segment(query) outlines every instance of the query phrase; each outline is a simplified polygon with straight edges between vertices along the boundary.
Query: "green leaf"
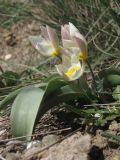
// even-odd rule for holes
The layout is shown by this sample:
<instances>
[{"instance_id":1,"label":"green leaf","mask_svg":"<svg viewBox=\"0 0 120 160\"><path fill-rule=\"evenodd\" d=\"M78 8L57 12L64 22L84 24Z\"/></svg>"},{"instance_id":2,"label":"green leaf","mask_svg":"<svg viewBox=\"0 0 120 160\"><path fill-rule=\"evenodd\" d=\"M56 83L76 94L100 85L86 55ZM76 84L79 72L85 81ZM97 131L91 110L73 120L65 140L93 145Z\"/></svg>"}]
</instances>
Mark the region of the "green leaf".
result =
<instances>
[{"instance_id":1,"label":"green leaf","mask_svg":"<svg viewBox=\"0 0 120 160\"><path fill-rule=\"evenodd\" d=\"M1 79L5 81L5 85L9 86L16 85L18 82L20 78L20 77L17 73L10 71L5 71L7 72L3 72L0 76Z\"/></svg>"},{"instance_id":2,"label":"green leaf","mask_svg":"<svg viewBox=\"0 0 120 160\"><path fill-rule=\"evenodd\" d=\"M103 70L99 72L99 77L103 77L109 75L120 75L120 70L118 69L112 68L108 68L110 69L103 69Z\"/></svg>"},{"instance_id":3,"label":"green leaf","mask_svg":"<svg viewBox=\"0 0 120 160\"><path fill-rule=\"evenodd\" d=\"M58 102L67 102L71 100L80 99L85 100L87 102L91 103L93 99L97 99L95 98L97 97L92 95L92 99L90 93L89 94L89 90L84 90L83 88L83 90L76 86L72 84L73 85L66 85L60 88L58 92L56 93L55 94L57 100L55 101Z\"/></svg>"},{"instance_id":4,"label":"green leaf","mask_svg":"<svg viewBox=\"0 0 120 160\"><path fill-rule=\"evenodd\" d=\"M18 89L12 92L6 96L7 97L3 99L0 103L0 110L5 109L6 109L8 104L12 102L17 95L22 91L22 89L26 88L24 87L19 89Z\"/></svg>"},{"instance_id":5,"label":"green leaf","mask_svg":"<svg viewBox=\"0 0 120 160\"><path fill-rule=\"evenodd\" d=\"M115 86L120 85L120 75L116 75L112 74L113 75L107 75L104 80L104 85L109 87L111 84L111 86Z\"/></svg>"},{"instance_id":6,"label":"green leaf","mask_svg":"<svg viewBox=\"0 0 120 160\"><path fill-rule=\"evenodd\" d=\"M118 101L119 103L120 101L120 85L118 85L114 91L112 95L114 99Z\"/></svg>"},{"instance_id":7,"label":"green leaf","mask_svg":"<svg viewBox=\"0 0 120 160\"><path fill-rule=\"evenodd\" d=\"M99 79L103 81L103 85L105 89L107 86L107 88L115 86L120 85L120 70L112 68L104 70L103 70L99 72L98 77L99 75Z\"/></svg>"},{"instance_id":8,"label":"green leaf","mask_svg":"<svg viewBox=\"0 0 120 160\"><path fill-rule=\"evenodd\" d=\"M32 134L35 123L37 113L44 94L44 90L43 90L39 88L32 87L22 90L22 91L16 98L12 106L11 115L11 121L12 131L13 135L18 137L21 136L30 135ZM28 137L27 139L29 139Z\"/></svg>"},{"instance_id":9,"label":"green leaf","mask_svg":"<svg viewBox=\"0 0 120 160\"><path fill-rule=\"evenodd\" d=\"M49 95L51 92L55 91L61 87L67 85L67 82L60 77L54 77L56 78L52 78L49 82L46 88L46 91L45 96Z\"/></svg>"},{"instance_id":10,"label":"green leaf","mask_svg":"<svg viewBox=\"0 0 120 160\"><path fill-rule=\"evenodd\" d=\"M117 140L115 141L120 142L120 136L114 135L110 133L104 132L103 131L102 136L107 138L110 139Z\"/></svg>"},{"instance_id":11,"label":"green leaf","mask_svg":"<svg viewBox=\"0 0 120 160\"><path fill-rule=\"evenodd\" d=\"M24 88L17 96L12 106L11 115L11 121L12 131L13 135L17 137L22 136L31 135L33 132L37 123L42 116L51 108L54 106L60 104L58 103L66 102L70 100L73 100L82 98L88 100L88 96L86 96L87 93L84 94L79 88L74 86L75 85L68 85L68 82L64 81L62 78L58 77L53 77L48 83L45 89L41 89L44 87L41 88L40 85L37 85L37 87L32 86L27 88ZM26 137L26 139L30 140L30 137Z\"/></svg>"},{"instance_id":12,"label":"green leaf","mask_svg":"<svg viewBox=\"0 0 120 160\"><path fill-rule=\"evenodd\" d=\"M53 80L57 78L63 79L62 78L59 74L54 74L52 75L51 75L44 79L44 82L48 82Z\"/></svg>"},{"instance_id":13,"label":"green leaf","mask_svg":"<svg viewBox=\"0 0 120 160\"><path fill-rule=\"evenodd\" d=\"M61 87L58 94L57 95L57 100L60 101L65 102L69 100L73 100L81 97L85 97L84 96L82 92L81 93L79 89L74 87L71 85L67 85L62 87Z\"/></svg>"},{"instance_id":14,"label":"green leaf","mask_svg":"<svg viewBox=\"0 0 120 160\"><path fill-rule=\"evenodd\" d=\"M9 106L6 106L11 103L12 101L13 103L13 101L18 94L23 90L30 87L31 86L24 86L26 87L22 87L18 89L17 89L14 91L8 94L0 103L0 110L5 109ZM35 87L40 87L42 89L47 88L45 87L49 84L47 83L42 83L33 85Z\"/></svg>"},{"instance_id":15,"label":"green leaf","mask_svg":"<svg viewBox=\"0 0 120 160\"><path fill-rule=\"evenodd\" d=\"M66 108L71 111L77 114L78 115L82 115L81 109L79 108L75 108L77 107L73 106L66 104L68 105L65 105Z\"/></svg>"},{"instance_id":16,"label":"green leaf","mask_svg":"<svg viewBox=\"0 0 120 160\"><path fill-rule=\"evenodd\" d=\"M38 121L43 115L44 113L54 106L55 99L53 98L55 97L49 97L49 96L62 86L67 84L67 83L59 78L55 78L49 82L45 90L41 89L42 88L32 87L33 86L23 89L21 92L16 98L12 106L11 115L11 121L12 131L13 135L17 137L22 136L30 135L33 133L35 126ZM30 139L30 137L25 138L28 139Z\"/></svg>"}]
</instances>

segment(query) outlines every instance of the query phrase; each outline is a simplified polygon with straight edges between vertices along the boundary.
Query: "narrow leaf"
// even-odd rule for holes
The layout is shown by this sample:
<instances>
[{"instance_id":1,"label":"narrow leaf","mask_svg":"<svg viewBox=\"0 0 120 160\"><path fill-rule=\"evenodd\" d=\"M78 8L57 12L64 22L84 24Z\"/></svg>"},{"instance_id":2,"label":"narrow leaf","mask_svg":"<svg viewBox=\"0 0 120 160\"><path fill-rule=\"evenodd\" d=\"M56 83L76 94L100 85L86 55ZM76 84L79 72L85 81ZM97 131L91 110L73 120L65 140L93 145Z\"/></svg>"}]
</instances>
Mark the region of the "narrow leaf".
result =
<instances>
[{"instance_id":1,"label":"narrow leaf","mask_svg":"<svg viewBox=\"0 0 120 160\"><path fill-rule=\"evenodd\" d=\"M23 88L19 88L21 89L18 89L12 92L6 96L7 97L3 99L0 103L0 110L5 109L6 109L8 104L12 102L17 95L21 92Z\"/></svg>"},{"instance_id":2,"label":"narrow leaf","mask_svg":"<svg viewBox=\"0 0 120 160\"><path fill-rule=\"evenodd\" d=\"M114 99L120 102L120 85L118 85L114 91L112 95Z\"/></svg>"}]
</instances>

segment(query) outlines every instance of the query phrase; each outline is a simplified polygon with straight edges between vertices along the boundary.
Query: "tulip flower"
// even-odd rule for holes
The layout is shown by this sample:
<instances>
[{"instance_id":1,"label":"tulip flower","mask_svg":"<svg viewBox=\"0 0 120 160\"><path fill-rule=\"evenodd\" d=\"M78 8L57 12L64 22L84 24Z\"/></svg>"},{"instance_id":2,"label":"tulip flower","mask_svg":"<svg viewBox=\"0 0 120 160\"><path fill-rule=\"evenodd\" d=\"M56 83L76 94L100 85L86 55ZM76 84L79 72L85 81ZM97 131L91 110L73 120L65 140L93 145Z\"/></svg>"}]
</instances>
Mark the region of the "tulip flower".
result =
<instances>
[{"instance_id":1,"label":"tulip flower","mask_svg":"<svg viewBox=\"0 0 120 160\"><path fill-rule=\"evenodd\" d=\"M37 36L30 36L29 38L34 47L44 56L46 57L53 56L58 56L60 54L60 50L58 37L54 29L53 29L48 26L44 27L41 27L41 35Z\"/></svg>"},{"instance_id":2,"label":"tulip flower","mask_svg":"<svg viewBox=\"0 0 120 160\"><path fill-rule=\"evenodd\" d=\"M87 54L87 43L85 38L84 37L79 31L73 24L69 22L69 24L67 25L65 25L61 27L61 31L62 41L63 47L71 51L70 53L76 54L80 61L81 60L86 60L88 55Z\"/></svg>"},{"instance_id":3,"label":"tulip flower","mask_svg":"<svg viewBox=\"0 0 120 160\"><path fill-rule=\"evenodd\" d=\"M62 64L56 65L56 66L58 73L66 79L70 81L76 80L77 79L82 75L84 70L84 66L83 63L80 62L76 56L77 55L72 54L74 55L70 55L62 54Z\"/></svg>"},{"instance_id":4,"label":"tulip flower","mask_svg":"<svg viewBox=\"0 0 120 160\"><path fill-rule=\"evenodd\" d=\"M88 55L87 50L87 44L86 40L82 34L80 34L79 30L71 23L70 23L67 25L62 26L61 31L62 38L62 42L64 47L65 48L70 51L72 51L68 53L72 54L71 53L76 55L76 57L80 60L84 60L88 66L90 70L93 80L95 89L97 94L98 94L96 81L95 78L95 77L90 64L89 65L89 61L87 59Z\"/></svg>"}]
</instances>

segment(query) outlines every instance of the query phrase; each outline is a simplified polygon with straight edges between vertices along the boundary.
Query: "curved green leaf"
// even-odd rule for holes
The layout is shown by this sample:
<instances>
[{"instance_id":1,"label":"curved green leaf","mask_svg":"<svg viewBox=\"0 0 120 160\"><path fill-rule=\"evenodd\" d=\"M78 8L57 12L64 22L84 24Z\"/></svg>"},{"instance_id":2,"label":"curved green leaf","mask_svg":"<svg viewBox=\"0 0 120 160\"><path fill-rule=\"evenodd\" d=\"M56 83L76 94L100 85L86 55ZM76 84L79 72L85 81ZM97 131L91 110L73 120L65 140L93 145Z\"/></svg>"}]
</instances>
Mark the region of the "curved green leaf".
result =
<instances>
[{"instance_id":1,"label":"curved green leaf","mask_svg":"<svg viewBox=\"0 0 120 160\"><path fill-rule=\"evenodd\" d=\"M120 70L119 69L109 68L111 69L106 69L99 72L98 77L99 75L100 81L102 78L103 83L103 87L107 88L105 87L111 87L116 86L120 84Z\"/></svg>"},{"instance_id":2,"label":"curved green leaf","mask_svg":"<svg viewBox=\"0 0 120 160\"><path fill-rule=\"evenodd\" d=\"M6 96L7 97L3 99L0 103L0 110L5 109L6 109L8 104L12 102L17 95L22 91L22 89L26 88L24 87L19 89L18 89L12 92Z\"/></svg>"},{"instance_id":3,"label":"curved green leaf","mask_svg":"<svg viewBox=\"0 0 120 160\"><path fill-rule=\"evenodd\" d=\"M14 72L10 71L5 71L7 72L3 72L0 76L1 79L5 80L5 84L8 86L12 86L17 84L20 79L20 75Z\"/></svg>"},{"instance_id":4,"label":"curved green leaf","mask_svg":"<svg viewBox=\"0 0 120 160\"><path fill-rule=\"evenodd\" d=\"M59 88L64 85L66 85L66 82L59 78L56 78L49 82L45 90L41 89L42 88L32 87L26 88L23 90L21 92L16 98L12 106L11 115L11 120L12 132L15 137L22 136L31 135L32 134L34 129L37 122L45 112L49 110L54 104L54 99L50 98L49 99L49 95ZM28 139L30 139L30 137L25 138ZM42 105L45 104L47 105Z\"/></svg>"},{"instance_id":5,"label":"curved green leaf","mask_svg":"<svg viewBox=\"0 0 120 160\"><path fill-rule=\"evenodd\" d=\"M114 91L112 95L114 99L118 101L119 103L120 101L120 85L118 85Z\"/></svg>"},{"instance_id":6,"label":"curved green leaf","mask_svg":"<svg viewBox=\"0 0 120 160\"><path fill-rule=\"evenodd\" d=\"M60 88L60 87L65 86L68 84L63 78L59 77L55 77L55 78L51 80L48 84L46 88L45 96L49 95L51 92L55 91Z\"/></svg>"},{"instance_id":7,"label":"curved green leaf","mask_svg":"<svg viewBox=\"0 0 120 160\"><path fill-rule=\"evenodd\" d=\"M118 136L110 133L104 132L101 134L103 137L107 137L105 138L116 140L118 142L120 142L120 136L118 134Z\"/></svg>"},{"instance_id":8,"label":"curved green leaf","mask_svg":"<svg viewBox=\"0 0 120 160\"><path fill-rule=\"evenodd\" d=\"M118 69L112 68L108 68L110 69L103 69L103 70L99 72L99 77L103 78L104 76L111 75L120 75L120 70Z\"/></svg>"},{"instance_id":9,"label":"curved green leaf","mask_svg":"<svg viewBox=\"0 0 120 160\"><path fill-rule=\"evenodd\" d=\"M62 80L62 77L58 74L53 74L44 79L44 82L48 82L53 80L57 78L61 78Z\"/></svg>"},{"instance_id":10,"label":"curved green leaf","mask_svg":"<svg viewBox=\"0 0 120 160\"><path fill-rule=\"evenodd\" d=\"M109 87L111 84L111 86L115 86L120 85L120 75L116 75L112 74L114 75L109 75L105 77L104 81L104 85Z\"/></svg>"},{"instance_id":11,"label":"curved green leaf","mask_svg":"<svg viewBox=\"0 0 120 160\"><path fill-rule=\"evenodd\" d=\"M62 87L61 88L57 96L58 101L64 100L65 102L67 101L76 99L81 98L89 102L92 102L93 98L95 101L96 97L97 96L92 95L92 91L91 90L91 94L89 89L87 90L85 90L85 89L81 87L81 88L76 87L72 85L67 85Z\"/></svg>"},{"instance_id":12,"label":"curved green leaf","mask_svg":"<svg viewBox=\"0 0 120 160\"><path fill-rule=\"evenodd\" d=\"M24 86L26 87L22 87L18 89L17 89L14 91L8 94L0 103L0 110L5 109L9 106L6 106L11 103L12 101L13 103L13 101L18 94L23 90L30 87L31 86ZM42 83L33 85L35 87L39 87L43 89L44 88L46 88L47 84L48 83Z\"/></svg>"},{"instance_id":13,"label":"curved green leaf","mask_svg":"<svg viewBox=\"0 0 120 160\"><path fill-rule=\"evenodd\" d=\"M80 90L72 85L68 85L68 83L61 78L55 77L49 82L45 89L41 89L40 87L31 87L23 89L21 92L16 98L13 104L11 112L11 121L12 131L13 135L17 137L20 136L25 136L30 135L33 133L35 126L38 121L43 115L47 111L54 106L62 102L66 102L70 100L74 100L80 98L80 97L88 100L88 98L86 95L87 93L84 94L82 90ZM30 139L30 137L26 137L26 139Z\"/></svg>"},{"instance_id":14,"label":"curved green leaf","mask_svg":"<svg viewBox=\"0 0 120 160\"><path fill-rule=\"evenodd\" d=\"M44 90L43 90L39 88L32 87L22 90L21 92L16 98L12 106L11 115L11 121L12 131L13 135L18 137L19 136L24 136L32 134L34 126L37 113L44 94Z\"/></svg>"}]
</instances>

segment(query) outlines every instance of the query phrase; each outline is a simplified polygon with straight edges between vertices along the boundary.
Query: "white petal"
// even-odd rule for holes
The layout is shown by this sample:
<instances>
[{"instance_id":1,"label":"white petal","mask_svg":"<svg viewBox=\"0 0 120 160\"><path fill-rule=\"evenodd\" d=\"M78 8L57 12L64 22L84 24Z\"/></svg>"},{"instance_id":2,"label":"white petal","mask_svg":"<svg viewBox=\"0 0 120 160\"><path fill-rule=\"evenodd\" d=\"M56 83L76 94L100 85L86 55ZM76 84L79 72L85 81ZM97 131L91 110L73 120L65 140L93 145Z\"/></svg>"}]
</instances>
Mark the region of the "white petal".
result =
<instances>
[{"instance_id":1,"label":"white petal","mask_svg":"<svg viewBox=\"0 0 120 160\"><path fill-rule=\"evenodd\" d=\"M41 35L47 40L49 40L49 37L46 27L42 26L40 27L41 29Z\"/></svg>"},{"instance_id":2,"label":"white petal","mask_svg":"<svg viewBox=\"0 0 120 160\"><path fill-rule=\"evenodd\" d=\"M83 63L79 61L77 56L74 54L71 56L71 67L69 69L71 68L73 72L71 72L71 77L70 75L69 80L73 80L77 79L83 74L84 68L84 63Z\"/></svg>"},{"instance_id":3,"label":"white petal","mask_svg":"<svg viewBox=\"0 0 120 160\"><path fill-rule=\"evenodd\" d=\"M79 54L81 51L77 44L78 43L74 43L74 46L71 40L64 40L64 48L66 51L67 55L71 55L74 54L79 55ZM77 56L78 58L80 57L78 56Z\"/></svg>"},{"instance_id":4,"label":"white petal","mask_svg":"<svg viewBox=\"0 0 120 160\"><path fill-rule=\"evenodd\" d=\"M42 55L47 57L50 56L51 56L52 52L54 52L55 49L52 47L50 42L49 41L45 41L47 40L45 39L41 36L30 36L29 39L33 45Z\"/></svg>"},{"instance_id":5,"label":"white petal","mask_svg":"<svg viewBox=\"0 0 120 160\"><path fill-rule=\"evenodd\" d=\"M63 39L62 43L63 41L63 47L67 48L72 47L78 47L77 43L76 43L72 40L65 40Z\"/></svg>"},{"instance_id":6,"label":"white petal","mask_svg":"<svg viewBox=\"0 0 120 160\"><path fill-rule=\"evenodd\" d=\"M61 31L62 41L63 39L67 40L71 40L69 29L69 25L65 25L61 27Z\"/></svg>"},{"instance_id":7,"label":"white petal","mask_svg":"<svg viewBox=\"0 0 120 160\"><path fill-rule=\"evenodd\" d=\"M72 65L76 64L80 64L81 65L77 56L75 55L77 54L72 54L71 59L71 64L74 64Z\"/></svg>"},{"instance_id":8,"label":"white petal","mask_svg":"<svg viewBox=\"0 0 120 160\"><path fill-rule=\"evenodd\" d=\"M71 65L71 55L65 54L63 54L62 57L62 62L63 66L66 66L64 67L69 68Z\"/></svg>"},{"instance_id":9,"label":"white petal","mask_svg":"<svg viewBox=\"0 0 120 160\"><path fill-rule=\"evenodd\" d=\"M78 59L75 54L71 56L69 55L62 55L62 64L56 66L58 73L65 78L70 81L76 80L77 79L83 74L84 68L83 63L82 65Z\"/></svg>"},{"instance_id":10,"label":"white petal","mask_svg":"<svg viewBox=\"0 0 120 160\"><path fill-rule=\"evenodd\" d=\"M69 80L72 81L77 79L82 75L84 70L83 67L84 66L81 66L80 62L77 64L75 64L70 67L66 72L66 76L67 75ZM69 72L69 73L68 74L68 72Z\"/></svg>"},{"instance_id":11,"label":"white petal","mask_svg":"<svg viewBox=\"0 0 120 160\"><path fill-rule=\"evenodd\" d=\"M79 32L79 30L70 22L69 21L69 26L70 34L73 33Z\"/></svg>"},{"instance_id":12,"label":"white petal","mask_svg":"<svg viewBox=\"0 0 120 160\"><path fill-rule=\"evenodd\" d=\"M55 29L52 28L48 26L45 28L47 28L48 36L49 34L49 39L54 48L58 48L59 42L57 34L55 30Z\"/></svg>"},{"instance_id":13,"label":"white petal","mask_svg":"<svg viewBox=\"0 0 120 160\"><path fill-rule=\"evenodd\" d=\"M38 44L42 42L43 40L44 42L44 38L41 36L30 36L29 39L33 46L39 51L41 51L39 47L38 48Z\"/></svg>"},{"instance_id":14,"label":"white petal","mask_svg":"<svg viewBox=\"0 0 120 160\"><path fill-rule=\"evenodd\" d=\"M86 59L88 55L87 54L87 45L88 44L84 43L85 42L80 39L76 37L75 38L75 39L80 49L80 53L79 54L81 58L82 59Z\"/></svg>"},{"instance_id":15,"label":"white petal","mask_svg":"<svg viewBox=\"0 0 120 160\"><path fill-rule=\"evenodd\" d=\"M64 72L64 68L62 64L58 64L60 65L55 65L56 68L58 73L62 76L65 74L63 74Z\"/></svg>"},{"instance_id":16,"label":"white petal","mask_svg":"<svg viewBox=\"0 0 120 160\"><path fill-rule=\"evenodd\" d=\"M84 60L88 57L87 52L87 44L86 40L82 34L80 34L79 30L71 23L69 23L70 30L70 34L72 38L72 39L76 44L79 48L80 49L78 53L77 53L80 58L80 59Z\"/></svg>"},{"instance_id":17,"label":"white petal","mask_svg":"<svg viewBox=\"0 0 120 160\"><path fill-rule=\"evenodd\" d=\"M69 22L70 34L73 38L76 37L80 39L87 45L86 39L84 37L79 31L73 24Z\"/></svg>"}]
</instances>

